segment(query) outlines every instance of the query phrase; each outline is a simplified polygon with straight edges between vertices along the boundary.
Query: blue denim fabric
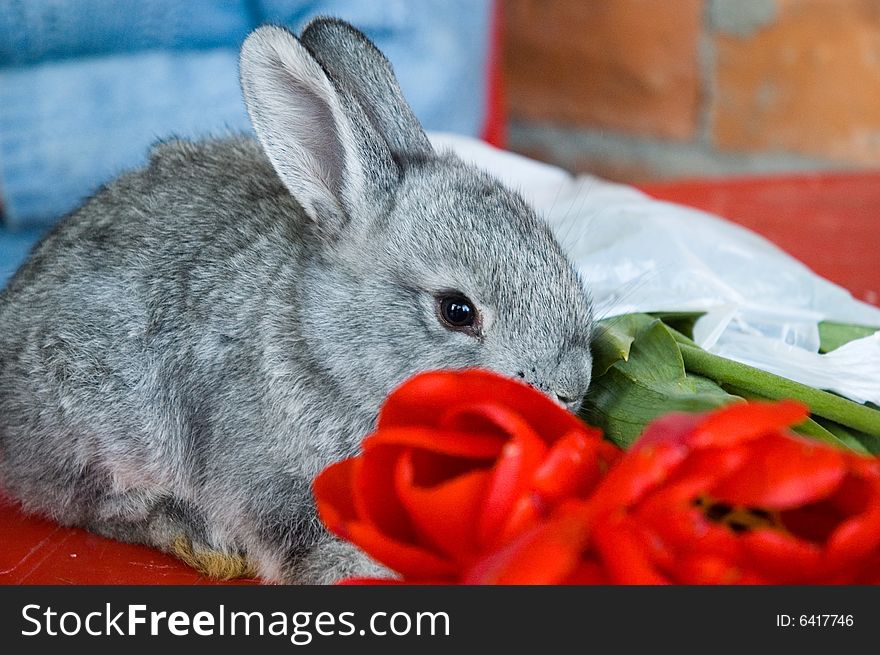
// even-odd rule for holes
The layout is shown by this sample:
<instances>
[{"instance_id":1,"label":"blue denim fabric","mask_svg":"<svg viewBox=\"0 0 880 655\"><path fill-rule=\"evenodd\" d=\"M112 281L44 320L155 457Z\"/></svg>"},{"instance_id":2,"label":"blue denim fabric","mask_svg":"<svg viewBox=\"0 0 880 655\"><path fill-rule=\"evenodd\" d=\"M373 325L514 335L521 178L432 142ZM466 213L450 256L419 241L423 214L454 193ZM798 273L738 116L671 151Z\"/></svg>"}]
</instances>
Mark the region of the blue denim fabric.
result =
<instances>
[{"instance_id":1,"label":"blue denim fabric","mask_svg":"<svg viewBox=\"0 0 880 655\"><path fill-rule=\"evenodd\" d=\"M338 15L363 29L391 59L408 99L427 128L478 136L484 117L491 0L157 0L0 0L0 202L4 209L4 227L0 229L0 285L23 250L45 228L118 173L143 162L150 144L167 136L195 137L250 130L237 81L237 48L248 31L262 22L282 23L297 31L315 15ZM31 230L16 236L10 232Z\"/></svg>"},{"instance_id":2,"label":"blue denim fabric","mask_svg":"<svg viewBox=\"0 0 880 655\"><path fill-rule=\"evenodd\" d=\"M122 170L144 162L150 143L173 134L192 136L247 128L247 119L235 73L238 58L231 48L177 53L170 51L148 51L86 59L72 59L35 66L7 69L0 72L0 166L2 170L2 192L10 227L54 220Z\"/></svg>"},{"instance_id":3,"label":"blue denim fabric","mask_svg":"<svg viewBox=\"0 0 880 655\"><path fill-rule=\"evenodd\" d=\"M241 41L259 19L256 4L250 0L0 0L0 66L17 66L99 55L126 53L149 49L160 50L187 50L233 46Z\"/></svg>"}]
</instances>

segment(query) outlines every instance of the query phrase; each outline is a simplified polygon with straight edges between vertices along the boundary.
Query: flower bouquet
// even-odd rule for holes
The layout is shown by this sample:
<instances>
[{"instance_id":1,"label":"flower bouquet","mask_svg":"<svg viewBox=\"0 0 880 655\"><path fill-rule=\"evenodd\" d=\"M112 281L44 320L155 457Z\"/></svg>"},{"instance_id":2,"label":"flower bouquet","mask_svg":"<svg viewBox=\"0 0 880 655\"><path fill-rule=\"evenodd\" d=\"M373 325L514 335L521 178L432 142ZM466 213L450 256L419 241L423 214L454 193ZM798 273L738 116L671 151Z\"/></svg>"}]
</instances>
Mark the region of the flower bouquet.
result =
<instances>
[{"instance_id":1,"label":"flower bouquet","mask_svg":"<svg viewBox=\"0 0 880 655\"><path fill-rule=\"evenodd\" d=\"M364 440L362 454L330 466L315 480L314 491L321 519L335 535L350 541L398 575L387 579L351 580L347 583L491 584L843 584L880 582L880 460L791 432L810 424L807 407L797 402L735 402L705 413L672 413L650 423L626 451L603 438L603 434L525 384L480 370L428 372L410 379L389 396L380 413L376 431Z\"/></svg>"}]
</instances>

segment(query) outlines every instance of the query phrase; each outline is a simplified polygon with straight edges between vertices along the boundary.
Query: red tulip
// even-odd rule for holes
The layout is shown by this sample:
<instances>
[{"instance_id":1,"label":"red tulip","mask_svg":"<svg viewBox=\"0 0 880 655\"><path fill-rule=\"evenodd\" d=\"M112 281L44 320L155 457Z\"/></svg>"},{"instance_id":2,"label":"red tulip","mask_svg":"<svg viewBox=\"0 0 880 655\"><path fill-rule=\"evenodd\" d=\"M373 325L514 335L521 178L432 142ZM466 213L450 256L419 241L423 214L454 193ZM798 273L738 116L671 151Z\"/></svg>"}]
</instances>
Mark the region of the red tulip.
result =
<instances>
[{"instance_id":1,"label":"red tulip","mask_svg":"<svg viewBox=\"0 0 880 655\"><path fill-rule=\"evenodd\" d=\"M807 418L807 409L793 402L736 404L702 416L675 414L656 420L633 447L606 476L589 499L560 507L554 516L474 565L464 577L469 582L553 583L698 584L759 583L792 584L880 582L880 462L875 458L849 453L790 434L786 428Z\"/></svg>"},{"instance_id":2,"label":"red tulip","mask_svg":"<svg viewBox=\"0 0 880 655\"><path fill-rule=\"evenodd\" d=\"M601 438L601 434L530 386L483 370L433 371L415 376L392 393L381 408L376 431L363 441L363 454L330 466L315 479L314 492L320 517L332 532L354 543L379 562L400 573L406 581L455 582L472 563L539 524L565 499L586 497L621 451Z\"/></svg>"}]
</instances>

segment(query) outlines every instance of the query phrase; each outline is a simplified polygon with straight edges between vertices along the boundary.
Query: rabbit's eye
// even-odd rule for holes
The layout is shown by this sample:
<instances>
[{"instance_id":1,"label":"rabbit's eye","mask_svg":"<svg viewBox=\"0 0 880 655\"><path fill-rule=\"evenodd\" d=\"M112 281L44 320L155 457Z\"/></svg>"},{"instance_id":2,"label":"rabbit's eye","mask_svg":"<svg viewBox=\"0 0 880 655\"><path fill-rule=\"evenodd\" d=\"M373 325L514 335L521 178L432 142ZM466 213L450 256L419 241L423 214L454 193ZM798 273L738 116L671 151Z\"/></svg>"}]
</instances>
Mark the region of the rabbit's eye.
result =
<instances>
[{"instance_id":1,"label":"rabbit's eye","mask_svg":"<svg viewBox=\"0 0 880 655\"><path fill-rule=\"evenodd\" d=\"M438 297L438 311L441 321L449 328L455 330L469 332L473 332L477 322L478 314L475 306L473 302L465 296L457 293L445 294Z\"/></svg>"}]
</instances>

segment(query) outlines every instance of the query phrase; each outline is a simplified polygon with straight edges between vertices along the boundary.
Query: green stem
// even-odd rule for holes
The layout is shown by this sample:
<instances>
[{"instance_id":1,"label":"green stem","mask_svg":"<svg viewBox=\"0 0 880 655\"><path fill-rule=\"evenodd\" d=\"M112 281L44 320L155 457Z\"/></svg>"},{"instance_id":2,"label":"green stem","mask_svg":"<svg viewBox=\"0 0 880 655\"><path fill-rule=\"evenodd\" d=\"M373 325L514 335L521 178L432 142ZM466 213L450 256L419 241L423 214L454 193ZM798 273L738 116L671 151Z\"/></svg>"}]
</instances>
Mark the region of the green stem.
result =
<instances>
[{"instance_id":1,"label":"green stem","mask_svg":"<svg viewBox=\"0 0 880 655\"><path fill-rule=\"evenodd\" d=\"M852 436L844 438L812 419L809 418L803 422L792 427L797 433L849 450L865 454L870 454L869 449L863 444ZM729 384L724 384L723 388L730 393L748 400L773 400L763 395Z\"/></svg>"},{"instance_id":2,"label":"green stem","mask_svg":"<svg viewBox=\"0 0 880 655\"><path fill-rule=\"evenodd\" d=\"M808 405L812 413L824 417L874 436L880 437L880 412L833 394L819 390L774 374L715 355L692 345L692 341L681 335L683 339L676 338L687 369L714 380L720 384L729 384L775 400L786 398L798 399Z\"/></svg>"},{"instance_id":3,"label":"green stem","mask_svg":"<svg viewBox=\"0 0 880 655\"><path fill-rule=\"evenodd\" d=\"M877 455L880 450L880 439L841 425L822 417L818 417L816 421L820 426L827 430L844 443L853 444L859 444L865 448L869 454Z\"/></svg>"},{"instance_id":4,"label":"green stem","mask_svg":"<svg viewBox=\"0 0 880 655\"><path fill-rule=\"evenodd\" d=\"M696 342L677 330L667 325L667 328L677 343L691 346L695 347L699 347Z\"/></svg>"}]
</instances>

